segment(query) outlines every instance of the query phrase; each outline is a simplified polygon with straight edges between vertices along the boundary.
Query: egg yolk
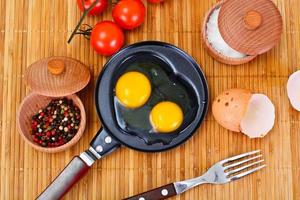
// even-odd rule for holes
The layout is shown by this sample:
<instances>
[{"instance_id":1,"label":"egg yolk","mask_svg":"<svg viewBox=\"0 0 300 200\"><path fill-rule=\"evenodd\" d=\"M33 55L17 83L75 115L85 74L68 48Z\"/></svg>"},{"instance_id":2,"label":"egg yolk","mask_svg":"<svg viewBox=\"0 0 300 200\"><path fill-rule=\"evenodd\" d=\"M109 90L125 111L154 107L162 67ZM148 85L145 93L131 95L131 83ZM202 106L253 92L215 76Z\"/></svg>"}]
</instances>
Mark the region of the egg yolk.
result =
<instances>
[{"instance_id":1,"label":"egg yolk","mask_svg":"<svg viewBox=\"0 0 300 200\"><path fill-rule=\"evenodd\" d=\"M177 130L181 125L183 121L183 113L181 108L176 104L172 102L164 101L166 102L161 102L154 106L150 113L150 121L155 131L165 133L171 132Z\"/></svg>"},{"instance_id":2,"label":"egg yolk","mask_svg":"<svg viewBox=\"0 0 300 200\"><path fill-rule=\"evenodd\" d=\"M116 87L116 95L121 104L128 108L137 108L145 104L149 98L151 94L151 84L149 80L144 74L137 72L127 72L121 76L117 82Z\"/></svg>"}]
</instances>

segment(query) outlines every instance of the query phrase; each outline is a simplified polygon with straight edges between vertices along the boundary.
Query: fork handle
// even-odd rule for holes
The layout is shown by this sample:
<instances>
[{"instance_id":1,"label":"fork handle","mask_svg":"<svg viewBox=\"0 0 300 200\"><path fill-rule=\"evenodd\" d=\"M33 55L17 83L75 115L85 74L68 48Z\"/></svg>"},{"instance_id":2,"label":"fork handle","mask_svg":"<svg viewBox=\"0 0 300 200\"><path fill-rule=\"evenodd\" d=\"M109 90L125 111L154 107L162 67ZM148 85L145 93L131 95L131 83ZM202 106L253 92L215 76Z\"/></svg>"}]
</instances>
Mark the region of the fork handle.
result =
<instances>
[{"instance_id":1,"label":"fork handle","mask_svg":"<svg viewBox=\"0 0 300 200\"><path fill-rule=\"evenodd\" d=\"M161 200L169 198L177 195L177 193L175 189L175 187L173 183L167 185L148 191L134 196L124 199L125 200Z\"/></svg>"}]
</instances>

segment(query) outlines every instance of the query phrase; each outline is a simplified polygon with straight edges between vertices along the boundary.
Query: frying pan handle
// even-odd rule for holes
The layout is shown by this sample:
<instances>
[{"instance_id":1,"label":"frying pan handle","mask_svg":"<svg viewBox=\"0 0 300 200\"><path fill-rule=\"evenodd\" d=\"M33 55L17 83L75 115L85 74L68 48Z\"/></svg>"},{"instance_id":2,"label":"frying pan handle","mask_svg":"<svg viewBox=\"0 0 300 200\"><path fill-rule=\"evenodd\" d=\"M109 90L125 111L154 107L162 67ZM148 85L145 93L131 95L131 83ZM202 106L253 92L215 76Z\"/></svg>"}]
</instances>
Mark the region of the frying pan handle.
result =
<instances>
[{"instance_id":1,"label":"frying pan handle","mask_svg":"<svg viewBox=\"0 0 300 200\"><path fill-rule=\"evenodd\" d=\"M109 133L108 131L107 131L103 128L101 128L98 132L96 137L94 137L90 144L91 147L102 157L103 157L111 153L120 147L120 143L113 138Z\"/></svg>"},{"instance_id":2,"label":"frying pan handle","mask_svg":"<svg viewBox=\"0 0 300 200\"><path fill-rule=\"evenodd\" d=\"M95 161L112 152L119 148L120 144L111 137L105 129L101 129L94 138L91 143L91 147L86 151L80 154L80 156L75 156L60 174L56 178L37 198L37 200L56 200L60 199L69 191L71 187L83 177L88 171L92 165Z\"/></svg>"},{"instance_id":3,"label":"frying pan handle","mask_svg":"<svg viewBox=\"0 0 300 200\"><path fill-rule=\"evenodd\" d=\"M80 157L76 156L72 160L59 175L37 198L37 200L57 200L62 198L76 182L77 182L87 173L90 168L90 166L83 161Z\"/></svg>"}]
</instances>

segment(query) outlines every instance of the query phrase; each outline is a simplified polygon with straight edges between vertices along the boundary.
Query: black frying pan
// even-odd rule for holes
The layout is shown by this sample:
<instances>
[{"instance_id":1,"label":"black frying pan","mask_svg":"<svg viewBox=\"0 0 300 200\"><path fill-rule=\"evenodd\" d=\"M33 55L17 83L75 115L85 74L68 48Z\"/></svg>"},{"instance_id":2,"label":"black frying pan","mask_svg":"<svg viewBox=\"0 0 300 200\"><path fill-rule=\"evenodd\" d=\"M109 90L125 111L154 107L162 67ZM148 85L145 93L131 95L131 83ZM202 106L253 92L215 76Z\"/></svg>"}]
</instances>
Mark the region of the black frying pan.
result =
<instances>
[{"instance_id":1,"label":"black frying pan","mask_svg":"<svg viewBox=\"0 0 300 200\"><path fill-rule=\"evenodd\" d=\"M95 161L107 155L123 145L133 149L145 152L159 152L171 149L181 144L191 137L205 117L208 107L208 87L204 75L199 66L192 57L176 47L172 45L161 42L156 42L143 42L134 44L124 48L116 54L108 61L98 79L95 95L95 99L97 111L102 123L102 127L90 144L90 148L73 159L59 175L45 190L37 199L46 200L52 200L59 199L78 181L85 175ZM118 125L115 114L114 103L114 89L116 81L126 69L126 63L139 59L146 59L144 58L159 62L164 62L168 71L173 75L180 77L189 87L189 93L195 98L195 102L193 102L194 112L185 114L184 122L182 126L176 133L168 134L150 134L146 136L142 135L129 133L125 131Z\"/></svg>"}]
</instances>

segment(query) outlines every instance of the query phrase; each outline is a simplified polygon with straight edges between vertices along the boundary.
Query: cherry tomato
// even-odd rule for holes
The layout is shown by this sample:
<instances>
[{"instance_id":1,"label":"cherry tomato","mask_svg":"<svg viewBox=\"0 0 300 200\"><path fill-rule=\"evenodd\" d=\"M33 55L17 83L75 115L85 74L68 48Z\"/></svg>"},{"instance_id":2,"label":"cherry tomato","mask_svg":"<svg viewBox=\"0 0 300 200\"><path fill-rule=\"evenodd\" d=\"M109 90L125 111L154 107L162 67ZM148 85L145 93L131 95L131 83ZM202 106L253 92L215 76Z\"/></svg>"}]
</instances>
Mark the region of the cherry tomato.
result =
<instances>
[{"instance_id":1,"label":"cherry tomato","mask_svg":"<svg viewBox=\"0 0 300 200\"><path fill-rule=\"evenodd\" d=\"M113 18L116 23L121 27L124 29L129 30L133 29L139 26L144 22L145 18L145 14L146 10L144 5L142 1L140 0L120 0L114 7L112 13Z\"/></svg>"},{"instance_id":2,"label":"cherry tomato","mask_svg":"<svg viewBox=\"0 0 300 200\"><path fill-rule=\"evenodd\" d=\"M100 14L106 9L107 5L107 0L100 0L95 6L92 10L89 11L88 15L98 15ZM82 12L84 12L84 8L87 9L97 0L84 0L83 1L84 1L84 6L83 8L82 2L82 0L81 0L77 0L77 4L79 8Z\"/></svg>"},{"instance_id":3,"label":"cherry tomato","mask_svg":"<svg viewBox=\"0 0 300 200\"><path fill-rule=\"evenodd\" d=\"M148 0L148 2L153 3L160 3L164 1L165 0Z\"/></svg>"},{"instance_id":4,"label":"cherry tomato","mask_svg":"<svg viewBox=\"0 0 300 200\"><path fill-rule=\"evenodd\" d=\"M90 39L91 45L96 52L102 55L109 56L115 53L120 50L124 43L125 38L124 35L123 30L115 23L111 21L104 21L96 24L92 30Z\"/></svg>"}]
</instances>

